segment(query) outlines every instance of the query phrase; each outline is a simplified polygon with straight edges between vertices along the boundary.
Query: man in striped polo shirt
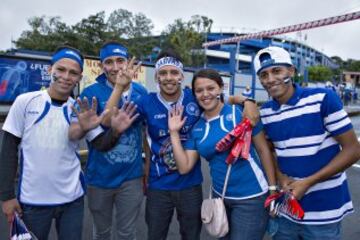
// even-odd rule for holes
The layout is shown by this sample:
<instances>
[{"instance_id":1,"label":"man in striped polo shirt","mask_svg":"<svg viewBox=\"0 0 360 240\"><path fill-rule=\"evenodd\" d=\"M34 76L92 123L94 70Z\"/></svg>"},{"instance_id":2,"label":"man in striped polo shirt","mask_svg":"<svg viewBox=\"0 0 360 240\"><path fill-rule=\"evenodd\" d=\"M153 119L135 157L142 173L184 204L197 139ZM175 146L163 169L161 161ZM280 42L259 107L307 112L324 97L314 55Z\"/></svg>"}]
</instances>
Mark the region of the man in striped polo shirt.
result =
<instances>
[{"instance_id":1,"label":"man in striped polo shirt","mask_svg":"<svg viewBox=\"0 0 360 240\"><path fill-rule=\"evenodd\" d=\"M285 213L280 213L278 220L278 230L273 238L277 240L289 239L293 240L300 239L340 239L341 221L347 214L354 211L347 184L345 170L360 158L360 146L355 134L350 120L343 108L341 101L333 91L327 89L313 88L304 88L292 83L291 79L296 72L289 53L281 47L269 47L259 51L254 59L254 67L261 83L272 98L261 107L260 113L265 132L273 145L277 156L277 176L282 189L291 190L293 194L299 201L305 212L303 220L296 219Z\"/></svg>"}]
</instances>

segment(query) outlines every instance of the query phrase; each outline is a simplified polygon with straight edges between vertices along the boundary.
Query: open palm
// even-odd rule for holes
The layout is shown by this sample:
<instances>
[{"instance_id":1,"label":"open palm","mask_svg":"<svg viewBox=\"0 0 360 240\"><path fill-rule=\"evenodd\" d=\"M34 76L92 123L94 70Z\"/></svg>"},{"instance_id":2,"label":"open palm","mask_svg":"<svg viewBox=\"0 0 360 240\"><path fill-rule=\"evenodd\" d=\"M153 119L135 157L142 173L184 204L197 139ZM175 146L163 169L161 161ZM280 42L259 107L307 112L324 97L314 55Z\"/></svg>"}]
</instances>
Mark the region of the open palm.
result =
<instances>
[{"instance_id":1,"label":"open palm","mask_svg":"<svg viewBox=\"0 0 360 240\"><path fill-rule=\"evenodd\" d=\"M180 130L183 126L186 120L186 117L183 118L182 116L183 112L183 106L174 106L169 112L168 119L168 123L169 131L180 131Z\"/></svg>"},{"instance_id":2,"label":"open palm","mask_svg":"<svg viewBox=\"0 0 360 240\"><path fill-rule=\"evenodd\" d=\"M79 109L73 107L73 110L77 117L78 118L78 122L83 131L87 132L88 131L95 128L100 125L101 122L104 117L108 112L108 110L105 110L102 114L98 116L97 111L97 104L98 106L97 100L95 97L92 99L92 103L90 107L88 101L88 100L85 96L82 100L78 97L77 102Z\"/></svg>"},{"instance_id":3,"label":"open palm","mask_svg":"<svg viewBox=\"0 0 360 240\"><path fill-rule=\"evenodd\" d=\"M133 79L134 79L136 73L139 69L141 66L141 62L139 62L136 66L135 63L135 58L134 56L128 64L127 64L126 68L118 72L116 80L116 84L120 86L125 87L129 85L132 80Z\"/></svg>"},{"instance_id":4,"label":"open palm","mask_svg":"<svg viewBox=\"0 0 360 240\"><path fill-rule=\"evenodd\" d=\"M111 124L111 128L117 132L119 134L123 133L127 128L129 128L139 115L139 113L135 114L136 110L136 105L131 102L125 102L121 109L117 109L115 106L112 110Z\"/></svg>"}]
</instances>

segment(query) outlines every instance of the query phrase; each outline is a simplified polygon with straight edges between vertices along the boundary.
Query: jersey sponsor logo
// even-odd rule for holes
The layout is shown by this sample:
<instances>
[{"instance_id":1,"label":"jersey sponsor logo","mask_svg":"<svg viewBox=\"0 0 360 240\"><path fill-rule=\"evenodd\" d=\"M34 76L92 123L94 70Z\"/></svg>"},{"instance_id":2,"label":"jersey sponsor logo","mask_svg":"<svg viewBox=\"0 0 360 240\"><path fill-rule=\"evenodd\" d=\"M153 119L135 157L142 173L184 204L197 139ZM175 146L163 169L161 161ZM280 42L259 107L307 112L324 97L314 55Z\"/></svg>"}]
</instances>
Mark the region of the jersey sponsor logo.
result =
<instances>
[{"instance_id":1,"label":"jersey sponsor logo","mask_svg":"<svg viewBox=\"0 0 360 240\"><path fill-rule=\"evenodd\" d=\"M232 121L233 119L233 115L231 112L229 115L228 113L225 117L226 120L228 121Z\"/></svg>"},{"instance_id":2,"label":"jersey sponsor logo","mask_svg":"<svg viewBox=\"0 0 360 240\"><path fill-rule=\"evenodd\" d=\"M27 114L32 115L36 115L40 113L37 111L29 111L31 110L27 111Z\"/></svg>"},{"instance_id":3,"label":"jersey sponsor logo","mask_svg":"<svg viewBox=\"0 0 360 240\"><path fill-rule=\"evenodd\" d=\"M167 135L167 131L163 129L160 129L159 132L159 136L162 137Z\"/></svg>"},{"instance_id":4,"label":"jersey sponsor logo","mask_svg":"<svg viewBox=\"0 0 360 240\"><path fill-rule=\"evenodd\" d=\"M186 107L186 112L190 115L195 116L199 116L200 114L200 110L197 104L193 102L191 102L187 104Z\"/></svg>"},{"instance_id":5,"label":"jersey sponsor logo","mask_svg":"<svg viewBox=\"0 0 360 240\"><path fill-rule=\"evenodd\" d=\"M160 119L165 118L168 116L165 114L156 114L155 116L154 114L154 119Z\"/></svg>"}]
</instances>

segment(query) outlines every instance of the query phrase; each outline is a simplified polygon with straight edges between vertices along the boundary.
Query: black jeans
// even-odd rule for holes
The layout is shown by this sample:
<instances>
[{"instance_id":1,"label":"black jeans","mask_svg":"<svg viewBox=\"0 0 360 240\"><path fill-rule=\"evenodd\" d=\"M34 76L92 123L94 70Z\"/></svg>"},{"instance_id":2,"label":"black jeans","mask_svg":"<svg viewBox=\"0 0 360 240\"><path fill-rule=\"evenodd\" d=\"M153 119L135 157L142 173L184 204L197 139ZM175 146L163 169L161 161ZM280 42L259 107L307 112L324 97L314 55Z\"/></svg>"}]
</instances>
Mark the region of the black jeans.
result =
<instances>
[{"instance_id":1,"label":"black jeans","mask_svg":"<svg viewBox=\"0 0 360 240\"><path fill-rule=\"evenodd\" d=\"M148 240L165 240L169 229L174 210L175 208L180 227L180 232L182 240L199 240L202 226L201 217L202 191L201 184L184 190L177 191L155 190L149 190L147 195L146 208L146 221L148 228Z\"/></svg>"}]
</instances>

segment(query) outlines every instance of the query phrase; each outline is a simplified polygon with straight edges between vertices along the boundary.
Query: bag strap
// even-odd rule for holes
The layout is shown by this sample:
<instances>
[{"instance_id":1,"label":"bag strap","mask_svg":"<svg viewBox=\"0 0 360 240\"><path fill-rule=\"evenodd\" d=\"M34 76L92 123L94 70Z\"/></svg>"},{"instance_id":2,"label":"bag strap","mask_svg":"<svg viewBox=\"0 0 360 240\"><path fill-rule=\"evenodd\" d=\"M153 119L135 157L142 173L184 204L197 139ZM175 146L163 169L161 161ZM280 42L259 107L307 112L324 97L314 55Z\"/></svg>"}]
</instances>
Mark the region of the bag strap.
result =
<instances>
[{"instance_id":1,"label":"bag strap","mask_svg":"<svg viewBox=\"0 0 360 240\"><path fill-rule=\"evenodd\" d=\"M232 164L229 164L227 168L227 172L225 178L223 190L221 197L223 201L227 188L227 186L231 170ZM212 199L213 198L212 191L212 185L211 183L209 190L209 199Z\"/></svg>"},{"instance_id":2,"label":"bag strap","mask_svg":"<svg viewBox=\"0 0 360 240\"><path fill-rule=\"evenodd\" d=\"M225 178L223 190L221 197L223 201L224 199L227 188L227 186L231 170L232 166L232 164L228 164L227 171ZM232 113L233 125L235 129L236 125L236 112L235 105L232 105ZM210 186L209 199L212 199L212 183Z\"/></svg>"},{"instance_id":3,"label":"bag strap","mask_svg":"<svg viewBox=\"0 0 360 240\"><path fill-rule=\"evenodd\" d=\"M227 188L227 186L231 170L232 166L232 164L229 164L227 168L227 170L224 183L223 191L221 196L222 200L224 199Z\"/></svg>"}]
</instances>

